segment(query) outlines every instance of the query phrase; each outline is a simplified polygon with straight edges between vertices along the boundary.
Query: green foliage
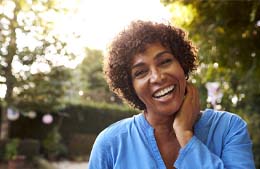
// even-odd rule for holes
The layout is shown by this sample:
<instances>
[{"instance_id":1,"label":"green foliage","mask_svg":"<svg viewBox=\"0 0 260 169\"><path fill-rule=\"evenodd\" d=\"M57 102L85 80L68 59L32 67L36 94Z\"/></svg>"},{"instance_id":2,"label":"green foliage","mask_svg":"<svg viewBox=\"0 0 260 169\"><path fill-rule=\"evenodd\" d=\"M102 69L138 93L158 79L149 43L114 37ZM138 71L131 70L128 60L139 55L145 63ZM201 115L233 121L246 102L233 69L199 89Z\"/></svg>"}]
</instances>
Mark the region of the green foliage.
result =
<instances>
[{"instance_id":1,"label":"green foliage","mask_svg":"<svg viewBox=\"0 0 260 169\"><path fill-rule=\"evenodd\" d=\"M65 108L61 109L56 112L53 112L54 122L48 125L41 123L42 116L38 115L35 119L31 119L24 117L20 118L12 123L11 128L11 136L21 138L32 138L39 141L44 152L50 159L54 159L58 158L62 156L68 157L72 159L79 160L81 156L85 159L89 154L96 136L105 128L115 122L125 118L130 117L138 113L138 110L135 110L125 105L111 104L103 102L102 103L92 102L85 102L84 104L80 103L67 105ZM25 152L31 151L36 152L35 150L37 146L35 142L34 144L30 144L35 148L32 150L28 150ZM0 156L1 154L1 148L0 150ZM1 147L1 142L0 143L0 149ZM27 146L30 142L26 144ZM61 123L57 122L60 121Z\"/></svg>"},{"instance_id":2,"label":"green foliage","mask_svg":"<svg viewBox=\"0 0 260 169\"><path fill-rule=\"evenodd\" d=\"M35 139L23 139L22 141L21 139L18 149L19 154L20 154L26 157L26 159L32 161L33 159L34 158L40 155L40 141L39 141Z\"/></svg>"},{"instance_id":3,"label":"green foliage","mask_svg":"<svg viewBox=\"0 0 260 169\"><path fill-rule=\"evenodd\" d=\"M81 76L81 80L86 82L87 84L86 89L88 90L99 88L104 88L108 89L105 81L103 76L102 69L103 54L102 51L93 49L86 48L86 56L79 67L80 71L81 74L85 76Z\"/></svg>"},{"instance_id":4,"label":"green foliage","mask_svg":"<svg viewBox=\"0 0 260 169\"><path fill-rule=\"evenodd\" d=\"M47 108L54 109L61 103L59 100L64 93L63 88L64 83L63 83L68 76L63 74L61 70L66 72L64 68L59 67L57 60L74 58L74 55L67 48L67 43L61 39L59 35L54 32L54 17L47 17L53 15L59 16L60 14L64 14L68 11L64 9L55 1L42 1L38 0L30 1L23 0L19 1L15 0L0 0L0 6L5 9L0 12L0 23L1 27L0 32L0 85L6 86L6 93L3 99L0 100L1 105L5 105L2 112L2 126L8 126L8 122L6 116L6 108L12 106L21 108L24 110L29 109L30 106L36 110L41 109L42 112L46 112ZM1 139L5 139L7 136L8 127L1 127L1 130L6 130L1 132Z\"/></svg>"},{"instance_id":5,"label":"green foliage","mask_svg":"<svg viewBox=\"0 0 260 169\"><path fill-rule=\"evenodd\" d=\"M62 97L63 98L66 93L66 91L69 87L68 85L68 81L71 77L69 69L63 66L59 66L61 67L56 67L52 68L52 71L48 73L44 73L40 72L36 74L31 75L24 83L24 89L16 95L16 99L14 103L16 107L23 111L27 111L34 110L34 111L47 113L49 112L56 111L64 106Z\"/></svg>"},{"instance_id":6,"label":"green foliage","mask_svg":"<svg viewBox=\"0 0 260 169\"><path fill-rule=\"evenodd\" d=\"M91 102L91 103L80 104L72 105L68 105L62 112L66 115L60 128L60 131L63 137L64 142L68 148L68 154L71 159L81 160L80 157L86 158L89 154L91 150L96 136L104 129L113 123L125 118L130 117L139 112L130 108L125 105L119 105L115 104Z\"/></svg>"},{"instance_id":7,"label":"green foliage","mask_svg":"<svg viewBox=\"0 0 260 169\"><path fill-rule=\"evenodd\" d=\"M12 139L6 144L5 151L5 159L8 160L12 160L16 158L18 154L18 148L20 141L19 139Z\"/></svg>"},{"instance_id":8,"label":"green foliage","mask_svg":"<svg viewBox=\"0 0 260 169\"><path fill-rule=\"evenodd\" d=\"M121 100L117 98L117 96L110 91L108 86L104 78L102 68L103 54L101 50L98 50L86 48L85 53L86 51L86 55L84 59L80 65L74 70L73 75L72 86L71 90L72 94L71 94L74 99L72 100L77 100L83 103L91 101L102 102L117 103L122 104ZM80 96L79 92L81 92Z\"/></svg>"},{"instance_id":9,"label":"green foliage","mask_svg":"<svg viewBox=\"0 0 260 169\"><path fill-rule=\"evenodd\" d=\"M47 135L47 136L43 141L43 146L47 155L49 159L53 160L59 157L60 156L65 155L67 151L66 147L61 143L62 138L59 132L57 127L54 127Z\"/></svg>"},{"instance_id":10,"label":"green foliage","mask_svg":"<svg viewBox=\"0 0 260 169\"><path fill-rule=\"evenodd\" d=\"M68 146L69 158L73 160L80 161L84 161L88 160L88 156L89 156L93 146L95 140L97 136L97 134L78 133L77 133L72 133L68 140Z\"/></svg>"},{"instance_id":11,"label":"green foliage","mask_svg":"<svg viewBox=\"0 0 260 169\"><path fill-rule=\"evenodd\" d=\"M67 135L67 133L88 133L97 134L100 132L109 125L119 120L124 118L129 117L137 113L138 111L130 108L124 105L111 104L103 102L104 103L94 102L87 102L89 103L68 105L65 109L62 110L66 116L63 120L63 122L61 126L61 133Z\"/></svg>"}]
</instances>

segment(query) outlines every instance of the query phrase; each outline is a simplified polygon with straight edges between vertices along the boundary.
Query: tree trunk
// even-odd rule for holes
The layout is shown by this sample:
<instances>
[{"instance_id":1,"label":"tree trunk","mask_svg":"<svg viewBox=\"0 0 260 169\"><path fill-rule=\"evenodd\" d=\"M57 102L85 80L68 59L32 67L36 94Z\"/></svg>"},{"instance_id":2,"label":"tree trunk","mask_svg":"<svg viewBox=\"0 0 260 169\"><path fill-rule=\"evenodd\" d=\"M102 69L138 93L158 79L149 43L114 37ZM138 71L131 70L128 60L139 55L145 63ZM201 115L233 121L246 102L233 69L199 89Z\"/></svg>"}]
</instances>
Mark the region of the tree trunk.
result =
<instances>
[{"instance_id":1,"label":"tree trunk","mask_svg":"<svg viewBox=\"0 0 260 169\"><path fill-rule=\"evenodd\" d=\"M2 104L1 111L1 127L0 136L0 140L4 140L8 139L9 135L9 122L7 116L7 106L4 104Z\"/></svg>"},{"instance_id":2,"label":"tree trunk","mask_svg":"<svg viewBox=\"0 0 260 169\"><path fill-rule=\"evenodd\" d=\"M1 123L0 140L8 139L9 135L9 122L7 116L7 110L11 103L12 106L13 97L12 99L14 85L16 80L12 72L12 63L17 50L16 37L16 33L15 31L18 24L17 21L17 8L18 10L17 3L14 10L14 17L11 21L10 19L11 24L9 26L9 31L11 32L10 37L10 41L8 46L7 47L8 54L5 56L4 57L6 58L5 61L7 65L4 70L4 76L6 80L5 84L7 89L6 92L2 106L1 117Z\"/></svg>"}]
</instances>

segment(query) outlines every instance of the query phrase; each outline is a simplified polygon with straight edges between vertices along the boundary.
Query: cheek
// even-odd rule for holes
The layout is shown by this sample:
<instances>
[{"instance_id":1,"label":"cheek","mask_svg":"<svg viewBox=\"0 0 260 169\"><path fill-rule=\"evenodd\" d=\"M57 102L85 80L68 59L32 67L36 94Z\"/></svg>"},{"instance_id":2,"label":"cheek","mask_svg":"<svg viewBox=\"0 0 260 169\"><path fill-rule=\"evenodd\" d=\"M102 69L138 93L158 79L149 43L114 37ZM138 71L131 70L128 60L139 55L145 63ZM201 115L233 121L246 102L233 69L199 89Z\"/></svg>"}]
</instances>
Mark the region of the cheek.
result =
<instances>
[{"instance_id":1,"label":"cheek","mask_svg":"<svg viewBox=\"0 0 260 169\"><path fill-rule=\"evenodd\" d=\"M182 90L184 96L186 92L186 87L187 83L185 78L183 82L183 83L182 87L183 85Z\"/></svg>"},{"instance_id":2,"label":"cheek","mask_svg":"<svg viewBox=\"0 0 260 169\"><path fill-rule=\"evenodd\" d=\"M145 87L145 84L139 81L134 80L133 83L133 87L135 91L136 94L141 101L144 102L145 97L144 96L148 95L144 93L148 92L146 91L147 89L147 87Z\"/></svg>"},{"instance_id":3,"label":"cheek","mask_svg":"<svg viewBox=\"0 0 260 169\"><path fill-rule=\"evenodd\" d=\"M181 68L180 70L177 74L179 80L180 86L180 90L181 94L183 94L184 96L185 92L187 83L185 75L183 71L181 71Z\"/></svg>"},{"instance_id":4,"label":"cheek","mask_svg":"<svg viewBox=\"0 0 260 169\"><path fill-rule=\"evenodd\" d=\"M140 98L140 87L139 83L134 80L132 84L135 92L138 97Z\"/></svg>"}]
</instances>

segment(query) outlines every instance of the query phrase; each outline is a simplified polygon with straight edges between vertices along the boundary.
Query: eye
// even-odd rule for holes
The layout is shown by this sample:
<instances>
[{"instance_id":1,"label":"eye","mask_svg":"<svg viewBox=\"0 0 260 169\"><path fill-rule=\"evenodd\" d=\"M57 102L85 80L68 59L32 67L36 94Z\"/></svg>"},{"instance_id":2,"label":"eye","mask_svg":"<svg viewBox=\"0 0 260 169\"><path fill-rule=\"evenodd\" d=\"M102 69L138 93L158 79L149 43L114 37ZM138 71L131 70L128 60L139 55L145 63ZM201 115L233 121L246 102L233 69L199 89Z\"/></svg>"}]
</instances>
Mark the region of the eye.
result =
<instances>
[{"instance_id":1,"label":"eye","mask_svg":"<svg viewBox=\"0 0 260 169\"><path fill-rule=\"evenodd\" d=\"M163 66L166 65L167 65L172 62L173 59L171 58L167 58L163 60L158 64Z\"/></svg>"},{"instance_id":2,"label":"eye","mask_svg":"<svg viewBox=\"0 0 260 169\"><path fill-rule=\"evenodd\" d=\"M147 70L138 70L133 73L134 78L141 78L145 76L147 72Z\"/></svg>"}]
</instances>

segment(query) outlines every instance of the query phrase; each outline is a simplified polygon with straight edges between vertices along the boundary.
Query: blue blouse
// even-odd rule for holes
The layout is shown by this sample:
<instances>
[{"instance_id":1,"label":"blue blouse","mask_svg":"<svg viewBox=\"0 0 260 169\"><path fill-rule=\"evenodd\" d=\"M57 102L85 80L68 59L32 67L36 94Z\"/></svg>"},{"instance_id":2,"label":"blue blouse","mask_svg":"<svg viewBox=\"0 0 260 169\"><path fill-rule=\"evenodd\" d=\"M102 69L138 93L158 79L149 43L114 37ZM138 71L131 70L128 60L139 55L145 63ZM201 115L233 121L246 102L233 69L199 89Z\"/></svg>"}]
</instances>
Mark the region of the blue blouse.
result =
<instances>
[{"instance_id":1,"label":"blue blouse","mask_svg":"<svg viewBox=\"0 0 260 169\"><path fill-rule=\"evenodd\" d=\"M200 119L194 126L194 135L185 147L181 148L177 159L173 165L175 168L182 169L237 169L255 169L253 158L252 149L252 143L249 136L246 123L238 116L234 114L207 109L203 113ZM139 114L130 118L124 119L111 125L100 133L95 142L90 156L89 165L89 169L167 169L164 163L155 139L153 127L146 121L143 114Z\"/></svg>"}]
</instances>

